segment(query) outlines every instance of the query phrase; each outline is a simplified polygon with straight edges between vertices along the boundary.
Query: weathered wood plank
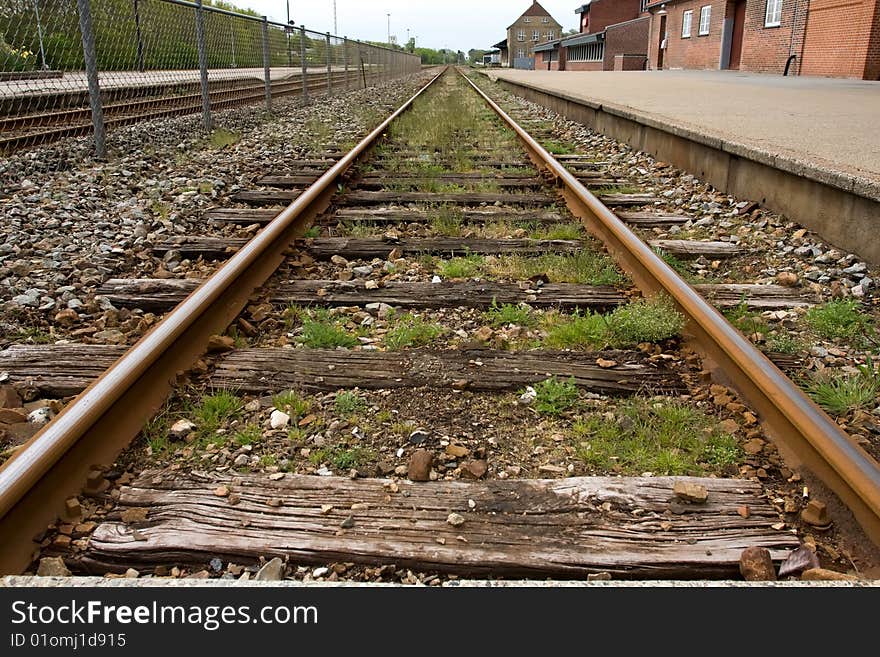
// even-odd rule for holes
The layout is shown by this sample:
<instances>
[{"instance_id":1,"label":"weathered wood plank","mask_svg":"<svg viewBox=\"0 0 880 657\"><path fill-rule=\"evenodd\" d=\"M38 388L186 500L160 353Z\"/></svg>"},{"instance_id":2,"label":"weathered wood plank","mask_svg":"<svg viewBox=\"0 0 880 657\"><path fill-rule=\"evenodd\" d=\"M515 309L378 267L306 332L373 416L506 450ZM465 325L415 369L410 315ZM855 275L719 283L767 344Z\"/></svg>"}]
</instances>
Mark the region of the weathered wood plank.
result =
<instances>
[{"instance_id":1,"label":"weathered wood plank","mask_svg":"<svg viewBox=\"0 0 880 657\"><path fill-rule=\"evenodd\" d=\"M443 350L415 349L392 352L314 349L243 349L219 356L212 379L214 385L249 393L260 393L288 388L329 391L353 387L372 389L424 387L450 387L456 382L466 382L467 389L481 391L511 390L542 381L552 376L573 380L576 385L595 392L610 394L632 394L643 390L672 392L682 390L683 384L674 366L650 362L640 353L615 351L589 352L539 351L510 352L484 349L470 350ZM614 367L603 368L595 363L599 357L618 362Z\"/></svg>"},{"instance_id":2,"label":"weathered wood plank","mask_svg":"<svg viewBox=\"0 0 880 657\"><path fill-rule=\"evenodd\" d=\"M8 373L10 383L20 389L33 389L39 392L42 396L58 398L78 394L124 353L125 347L119 346L78 344L42 345L14 344L0 352L0 371Z\"/></svg>"},{"instance_id":3,"label":"weathered wood plank","mask_svg":"<svg viewBox=\"0 0 880 657\"><path fill-rule=\"evenodd\" d=\"M652 204L660 199L654 195L639 193L630 194L624 193L606 193L597 195L600 201L610 207L623 207L638 206Z\"/></svg>"},{"instance_id":4,"label":"weathered wood plank","mask_svg":"<svg viewBox=\"0 0 880 657\"><path fill-rule=\"evenodd\" d=\"M592 286L569 284L548 284L532 289L523 289L518 284L483 281L443 282L438 284L415 282L402 282L392 281L377 289L365 289L363 282L344 282L328 280L294 280L274 285L271 289L270 301L281 304L297 303L308 305L337 305L350 306L381 302L389 305L410 308L433 308L462 306L476 308L488 308L494 303L509 304L527 303L534 307L609 309L622 304L627 300L621 290L608 286Z\"/></svg>"},{"instance_id":5,"label":"weathered wood plank","mask_svg":"<svg viewBox=\"0 0 880 657\"><path fill-rule=\"evenodd\" d=\"M692 218L685 216L671 215L648 212L633 212L621 211L616 213L619 218L628 223L641 227L646 227L676 225L684 224Z\"/></svg>"},{"instance_id":6,"label":"weathered wood plank","mask_svg":"<svg viewBox=\"0 0 880 657\"><path fill-rule=\"evenodd\" d=\"M661 239L663 240L648 240L649 245L672 255L686 257L697 257L701 256L715 258L731 257L739 254L744 250L737 245L729 242L713 241L677 240Z\"/></svg>"},{"instance_id":7,"label":"weathered wood plank","mask_svg":"<svg viewBox=\"0 0 880 657\"><path fill-rule=\"evenodd\" d=\"M720 308L728 308L737 306L744 301L748 309L765 310L784 309L817 304L819 300L817 294L806 289L785 287L776 285L742 284L698 284L693 287L712 304Z\"/></svg>"},{"instance_id":8,"label":"weathered wood plank","mask_svg":"<svg viewBox=\"0 0 880 657\"><path fill-rule=\"evenodd\" d=\"M105 298L116 307L123 308L139 308L145 311L154 312L161 312L171 309L179 303L202 283L202 279L108 279L98 288L97 295Z\"/></svg>"},{"instance_id":9,"label":"weathered wood plank","mask_svg":"<svg viewBox=\"0 0 880 657\"><path fill-rule=\"evenodd\" d=\"M238 208L216 207L208 209L203 216L204 219L229 223L247 225L255 223L259 224L263 224L267 223L273 219L281 212L282 208L273 209L251 208Z\"/></svg>"},{"instance_id":10,"label":"weathered wood plank","mask_svg":"<svg viewBox=\"0 0 880 657\"><path fill-rule=\"evenodd\" d=\"M779 519L757 484L746 480L681 477L618 478L586 477L546 480L441 481L419 484L398 481L399 493L388 495L387 480L290 475L273 482L263 475L237 474L190 475L150 469L120 491L119 508L148 508L146 520L125 524L120 518L121 510L94 530L83 558L83 567L98 569L201 564L217 557L247 564L277 556L298 563L322 564L339 561L453 572L465 575L579 577L606 570L618 578L711 578L737 576L740 553L747 547L766 547L777 562L798 545L797 537L771 527ZM710 495L704 505L673 504L672 487L677 479L705 486ZM241 496L236 506L212 492L223 483ZM454 528L446 520L453 511L466 519L462 525ZM750 517L740 518L736 509L747 504ZM340 531L340 524L351 515L354 526Z\"/></svg>"},{"instance_id":11,"label":"weathered wood plank","mask_svg":"<svg viewBox=\"0 0 880 657\"><path fill-rule=\"evenodd\" d=\"M524 255L535 255L552 252L572 252L584 249L584 243L577 240L482 239L447 238L443 237L402 239L397 242L389 242L379 238L341 238L312 238L296 243L297 247L308 250L316 259L328 259L334 255L340 255L349 258L363 258L386 257L392 249L399 248L403 254L419 254L426 253L442 255L489 254L506 253ZM247 238L223 238L192 236L179 236L153 246L152 251L157 254L163 254L171 250L177 250L185 257L224 258L236 251L247 242Z\"/></svg>"},{"instance_id":12,"label":"weathered wood plank","mask_svg":"<svg viewBox=\"0 0 880 657\"><path fill-rule=\"evenodd\" d=\"M492 204L497 203L521 206L541 206L554 204L558 198L552 195L537 193L512 194L506 193L473 192L453 193L413 192L391 192L347 191L336 196L334 201L339 205L350 206L411 203L439 203L463 205L478 205L482 203ZM251 190L239 192L232 197L233 201L257 204L289 202L297 198L301 192L296 190Z\"/></svg>"},{"instance_id":13,"label":"weathered wood plank","mask_svg":"<svg viewBox=\"0 0 880 657\"><path fill-rule=\"evenodd\" d=\"M386 257L391 250L397 248L405 254L465 255L469 253L478 254L504 254L537 255L545 253L568 253L590 248L586 242L579 240L486 239L472 239L443 237L425 238L403 238L394 242L388 242L381 238L318 238L304 241L303 245L317 259L328 259L336 254L349 258L363 258Z\"/></svg>"}]
</instances>

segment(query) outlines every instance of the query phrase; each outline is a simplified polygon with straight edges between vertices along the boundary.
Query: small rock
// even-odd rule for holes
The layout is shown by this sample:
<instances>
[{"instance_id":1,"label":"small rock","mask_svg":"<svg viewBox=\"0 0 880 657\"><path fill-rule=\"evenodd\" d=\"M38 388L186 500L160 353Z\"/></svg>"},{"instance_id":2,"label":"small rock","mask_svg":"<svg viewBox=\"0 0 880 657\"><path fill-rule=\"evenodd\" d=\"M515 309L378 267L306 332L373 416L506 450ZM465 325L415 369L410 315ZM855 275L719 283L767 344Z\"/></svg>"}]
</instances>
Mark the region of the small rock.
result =
<instances>
[{"instance_id":1,"label":"small rock","mask_svg":"<svg viewBox=\"0 0 880 657\"><path fill-rule=\"evenodd\" d=\"M225 485L221 485L214 489L213 494L219 497L225 497L229 496L230 492L229 488Z\"/></svg>"},{"instance_id":2,"label":"small rock","mask_svg":"<svg viewBox=\"0 0 880 657\"><path fill-rule=\"evenodd\" d=\"M169 430L169 437L173 440L180 440L184 439L193 431L197 428L196 424L186 419L180 419L173 424Z\"/></svg>"},{"instance_id":3,"label":"small rock","mask_svg":"<svg viewBox=\"0 0 880 657\"><path fill-rule=\"evenodd\" d=\"M71 308L65 308L57 313L54 318L55 322L63 326L69 326L76 322L79 318L78 312Z\"/></svg>"},{"instance_id":4,"label":"small rock","mask_svg":"<svg viewBox=\"0 0 880 657\"><path fill-rule=\"evenodd\" d=\"M207 350L210 353L215 353L231 351L235 348L235 343L233 338L229 336L213 335L209 339Z\"/></svg>"},{"instance_id":5,"label":"small rock","mask_svg":"<svg viewBox=\"0 0 880 657\"><path fill-rule=\"evenodd\" d=\"M144 522L148 516L149 509L145 507L134 507L124 510L121 514L122 521L127 524L137 522Z\"/></svg>"},{"instance_id":6,"label":"small rock","mask_svg":"<svg viewBox=\"0 0 880 657\"><path fill-rule=\"evenodd\" d=\"M379 283L375 280L371 279L366 281L364 285L365 289L370 290L375 290L379 288Z\"/></svg>"},{"instance_id":7,"label":"small rock","mask_svg":"<svg viewBox=\"0 0 880 657\"><path fill-rule=\"evenodd\" d=\"M62 557L43 557L40 560L36 575L45 577L49 576L62 577L69 577L71 574L67 568Z\"/></svg>"},{"instance_id":8,"label":"small rock","mask_svg":"<svg viewBox=\"0 0 880 657\"><path fill-rule=\"evenodd\" d=\"M275 557L261 567L254 578L255 580L262 581L279 581L283 578L284 568L284 564L279 557Z\"/></svg>"},{"instance_id":9,"label":"small rock","mask_svg":"<svg viewBox=\"0 0 880 657\"><path fill-rule=\"evenodd\" d=\"M791 272L779 272L776 277L778 283L783 286L788 287L792 287L796 286L799 280L797 275Z\"/></svg>"},{"instance_id":10,"label":"small rock","mask_svg":"<svg viewBox=\"0 0 880 657\"><path fill-rule=\"evenodd\" d=\"M607 572L601 572L597 573L591 573L587 575L587 581L608 581L612 580L611 574Z\"/></svg>"},{"instance_id":11,"label":"small rock","mask_svg":"<svg viewBox=\"0 0 880 657\"><path fill-rule=\"evenodd\" d=\"M20 408L22 405L22 401L16 390L12 385L5 384L0 386L0 408Z\"/></svg>"},{"instance_id":12,"label":"small rock","mask_svg":"<svg viewBox=\"0 0 880 657\"><path fill-rule=\"evenodd\" d=\"M461 515L453 512L448 515L447 519L447 523L455 527L463 525L466 519Z\"/></svg>"},{"instance_id":13,"label":"small rock","mask_svg":"<svg viewBox=\"0 0 880 657\"><path fill-rule=\"evenodd\" d=\"M792 575L796 575L810 569L820 568L820 565L817 556L809 547L803 545L792 551L780 567L778 574L780 578Z\"/></svg>"},{"instance_id":14,"label":"small rock","mask_svg":"<svg viewBox=\"0 0 880 657\"><path fill-rule=\"evenodd\" d=\"M859 577L823 568L812 568L802 572L800 578L803 581L857 581Z\"/></svg>"},{"instance_id":15,"label":"small rock","mask_svg":"<svg viewBox=\"0 0 880 657\"><path fill-rule=\"evenodd\" d=\"M355 526L355 520L353 515L349 515L341 522L340 527L344 529L349 529Z\"/></svg>"},{"instance_id":16,"label":"small rock","mask_svg":"<svg viewBox=\"0 0 880 657\"><path fill-rule=\"evenodd\" d=\"M276 409L271 412L270 419L270 424L273 429L282 429L287 427L290 421L290 416L282 411Z\"/></svg>"},{"instance_id":17,"label":"small rock","mask_svg":"<svg viewBox=\"0 0 880 657\"><path fill-rule=\"evenodd\" d=\"M316 579L321 578L328 574L330 568L324 567L320 567L312 570L312 576Z\"/></svg>"},{"instance_id":18,"label":"small rock","mask_svg":"<svg viewBox=\"0 0 880 657\"><path fill-rule=\"evenodd\" d=\"M760 453L765 445L765 441L759 438L755 438L745 442L743 445L743 449L747 454L752 455L756 455Z\"/></svg>"},{"instance_id":19,"label":"small rock","mask_svg":"<svg viewBox=\"0 0 880 657\"><path fill-rule=\"evenodd\" d=\"M674 482L673 493L677 498L687 501L697 503L706 503L708 496L708 492L706 488L701 485L679 480Z\"/></svg>"},{"instance_id":20,"label":"small rock","mask_svg":"<svg viewBox=\"0 0 880 657\"><path fill-rule=\"evenodd\" d=\"M425 442L429 438L430 434L423 429L417 429L412 431L409 437L409 442L414 445L419 445Z\"/></svg>"},{"instance_id":21,"label":"small rock","mask_svg":"<svg viewBox=\"0 0 880 657\"><path fill-rule=\"evenodd\" d=\"M750 509L748 505L742 505L737 508L737 512L742 518L747 519L750 517Z\"/></svg>"},{"instance_id":22,"label":"small rock","mask_svg":"<svg viewBox=\"0 0 880 657\"><path fill-rule=\"evenodd\" d=\"M718 429L724 433L730 434L734 434L740 429L739 424L735 420L731 419L726 419L718 424Z\"/></svg>"},{"instance_id":23,"label":"small rock","mask_svg":"<svg viewBox=\"0 0 880 657\"><path fill-rule=\"evenodd\" d=\"M596 364L601 368L610 368L616 366L617 362L613 360L604 359L599 357L596 361Z\"/></svg>"},{"instance_id":24,"label":"small rock","mask_svg":"<svg viewBox=\"0 0 880 657\"><path fill-rule=\"evenodd\" d=\"M451 444L446 447L445 452L450 456L457 458L466 457L469 453L469 449L463 446L454 444Z\"/></svg>"},{"instance_id":25,"label":"small rock","mask_svg":"<svg viewBox=\"0 0 880 657\"><path fill-rule=\"evenodd\" d=\"M43 407L31 411L27 416L27 421L32 424L38 427L41 427L47 424L51 418L51 410L47 407Z\"/></svg>"},{"instance_id":26,"label":"small rock","mask_svg":"<svg viewBox=\"0 0 880 657\"><path fill-rule=\"evenodd\" d=\"M811 500L801 512L801 520L810 525L817 527L826 527L832 523L828 514L826 505L818 500Z\"/></svg>"},{"instance_id":27,"label":"small rock","mask_svg":"<svg viewBox=\"0 0 880 657\"><path fill-rule=\"evenodd\" d=\"M433 455L430 451L423 449L418 449L413 452L410 458L407 470L407 475L410 480L422 482L429 480L433 459Z\"/></svg>"},{"instance_id":28,"label":"small rock","mask_svg":"<svg viewBox=\"0 0 880 657\"><path fill-rule=\"evenodd\" d=\"M534 402L537 396L537 391L531 386L527 386L525 392L522 393L519 398L519 403L526 405L529 405Z\"/></svg>"},{"instance_id":29,"label":"small rock","mask_svg":"<svg viewBox=\"0 0 880 657\"><path fill-rule=\"evenodd\" d=\"M480 479L488 472L488 465L486 460L471 460L464 462L461 466L461 474L462 478Z\"/></svg>"},{"instance_id":30,"label":"small rock","mask_svg":"<svg viewBox=\"0 0 880 657\"><path fill-rule=\"evenodd\" d=\"M494 332L490 326L484 326L474 332L473 337L477 340L481 342L488 342L494 336Z\"/></svg>"},{"instance_id":31,"label":"small rock","mask_svg":"<svg viewBox=\"0 0 880 657\"><path fill-rule=\"evenodd\" d=\"M741 574L746 581L776 581L776 573L769 550L762 547L751 547L746 549L741 553L739 569Z\"/></svg>"}]
</instances>

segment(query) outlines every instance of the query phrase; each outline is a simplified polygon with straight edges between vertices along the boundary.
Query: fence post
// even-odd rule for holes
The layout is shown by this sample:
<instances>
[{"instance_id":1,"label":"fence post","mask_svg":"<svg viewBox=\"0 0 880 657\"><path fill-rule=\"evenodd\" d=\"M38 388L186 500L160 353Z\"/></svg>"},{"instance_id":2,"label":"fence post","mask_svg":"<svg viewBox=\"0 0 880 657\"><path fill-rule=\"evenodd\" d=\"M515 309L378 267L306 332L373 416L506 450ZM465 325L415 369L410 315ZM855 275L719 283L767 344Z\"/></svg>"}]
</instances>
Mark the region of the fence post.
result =
<instances>
[{"instance_id":1,"label":"fence post","mask_svg":"<svg viewBox=\"0 0 880 657\"><path fill-rule=\"evenodd\" d=\"M366 89L367 85L366 78L366 72L364 62L364 52L361 47L362 45L358 39L358 58L360 66L361 78L363 84L363 88Z\"/></svg>"},{"instance_id":2,"label":"fence post","mask_svg":"<svg viewBox=\"0 0 880 657\"><path fill-rule=\"evenodd\" d=\"M332 81L331 77L332 73L332 66L331 45L330 34L328 31L325 36L326 48L326 57L327 79L327 94L330 95L332 88Z\"/></svg>"},{"instance_id":3,"label":"fence post","mask_svg":"<svg viewBox=\"0 0 880 657\"><path fill-rule=\"evenodd\" d=\"M347 92L350 88L349 71L349 46L347 37L343 37L343 53L344 69L345 73L344 77L345 81L345 89Z\"/></svg>"},{"instance_id":4,"label":"fence post","mask_svg":"<svg viewBox=\"0 0 880 657\"><path fill-rule=\"evenodd\" d=\"M302 89L302 94L304 102L309 103L307 76L306 45L305 44L305 26L301 24L300 29L301 63Z\"/></svg>"},{"instance_id":5,"label":"fence post","mask_svg":"<svg viewBox=\"0 0 880 657\"><path fill-rule=\"evenodd\" d=\"M92 120L94 133L95 153L98 158L103 158L106 154L105 130L101 97L97 67L97 62L94 33L92 18L90 8L90 0L77 0L79 19L83 48L84 59L87 77Z\"/></svg>"},{"instance_id":6,"label":"fence post","mask_svg":"<svg viewBox=\"0 0 880 657\"><path fill-rule=\"evenodd\" d=\"M262 45L265 85L265 98L267 111L271 111L271 91L270 68L270 56L268 30L268 20L267 16L262 16Z\"/></svg>"},{"instance_id":7,"label":"fence post","mask_svg":"<svg viewBox=\"0 0 880 657\"><path fill-rule=\"evenodd\" d=\"M204 16L202 0L196 0L196 32L198 56L200 72L200 80L203 115L203 123L206 131L210 131L213 127L213 123L211 113L211 106L208 85L208 81L207 58L205 36Z\"/></svg>"}]
</instances>

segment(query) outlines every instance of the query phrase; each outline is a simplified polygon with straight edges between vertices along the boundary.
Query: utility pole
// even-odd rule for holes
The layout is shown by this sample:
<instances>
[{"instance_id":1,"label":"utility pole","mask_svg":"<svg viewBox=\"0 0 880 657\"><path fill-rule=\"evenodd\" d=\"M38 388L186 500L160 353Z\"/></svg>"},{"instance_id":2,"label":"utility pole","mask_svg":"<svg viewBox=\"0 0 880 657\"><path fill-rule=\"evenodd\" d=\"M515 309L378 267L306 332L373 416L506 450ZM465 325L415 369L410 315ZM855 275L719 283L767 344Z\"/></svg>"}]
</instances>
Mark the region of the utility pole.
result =
<instances>
[{"instance_id":1,"label":"utility pole","mask_svg":"<svg viewBox=\"0 0 880 657\"><path fill-rule=\"evenodd\" d=\"M40 51L42 66L43 71L48 69L48 65L46 61L44 46L43 41L43 37L40 14L39 11L38 0L34 0L34 7L36 16L38 36Z\"/></svg>"},{"instance_id":2,"label":"utility pole","mask_svg":"<svg viewBox=\"0 0 880 657\"><path fill-rule=\"evenodd\" d=\"M337 19L336 0L332 0L333 14L333 24L334 36L338 34Z\"/></svg>"},{"instance_id":3,"label":"utility pole","mask_svg":"<svg viewBox=\"0 0 880 657\"><path fill-rule=\"evenodd\" d=\"M138 0L133 0L134 18L135 22L137 45L137 52L138 70L142 72L145 70L144 61L143 43L141 31Z\"/></svg>"},{"instance_id":4,"label":"utility pole","mask_svg":"<svg viewBox=\"0 0 880 657\"><path fill-rule=\"evenodd\" d=\"M285 29L287 44L288 64L288 68L292 68L292 58L290 42L291 29L290 10L290 5L289 0L287 0L287 23Z\"/></svg>"},{"instance_id":5,"label":"utility pole","mask_svg":"<svg viewBox=\"0 0 880 657\"><path fill-rule=\"evenodd\" d=\"M387 12L387 42L390 46L391 41L390 40L390 18L391 14Z\"/></svg>"}]
</instances>

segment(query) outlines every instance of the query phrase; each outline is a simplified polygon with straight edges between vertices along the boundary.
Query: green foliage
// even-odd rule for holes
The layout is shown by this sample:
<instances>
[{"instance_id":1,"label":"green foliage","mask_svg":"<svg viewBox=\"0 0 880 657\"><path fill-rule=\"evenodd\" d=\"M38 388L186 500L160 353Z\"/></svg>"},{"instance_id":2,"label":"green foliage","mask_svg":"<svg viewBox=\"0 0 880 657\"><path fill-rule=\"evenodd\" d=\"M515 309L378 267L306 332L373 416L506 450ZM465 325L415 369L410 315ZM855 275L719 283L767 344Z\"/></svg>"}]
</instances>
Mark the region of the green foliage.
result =
<instances>
[{"instance_id":1,"label":"green foliage","mask_svg":"<svg viewBox=\"0 0 880 657\"><path fill-rule=\"evenodd\" d=\"M426 345L443 332L443 327L435 323L427 322L415 315L409 313L405 313L399 316L395 316L393 325L384 336L384 344L388 349L393 350L409 347L414 347Z\"/></svg>"},{"instance_id":2,"label":"green foliage","mask_svg":"<svg viewBox=\"0 0 880 657\"><path fill-rule=\"evenodd\" d=\"M869 357L865 365L860 365L858 374L834 374L827 376L817 376L807 381L806 386L807 393L823 408L832 414L842 415L850 411L872 407L877 403L877 396L880 391L880 375L875 370L872 361Z\"/></svg>"},{"instance_id":3,"label":"green foliage","mask_svg":"<svg viewBox=\"0 0 880 657\"><path fill-rule=\"evenodd\" d=\"M531 308L526 303L518 304L512 304L506 303L499 306L494 297L492 303L488 310L483 313L483 317L494 327L502 327L510 324L525 327L534 326L537 322Z\"/></svg>"},{"instance_id":4,"label":"green foliage","mask_svg":"<svg viewBox=\"0 0 880 657\"><path fill-rule=\"evenodd\" d=\"M568 410L577 402L578 392L573 378L567 380L559 380L554 376L538 383L534 387L537 394L534 403L534 407L540 414L555 416L559 415Z\"/></svg>"},{"instance_id":5,"label":"green foliage","mask_svg":"<svg viewBox=\"0 0 880 657\"><path fill-rule=\"evenodd\" d=\"M294 418L300 418L305 416L311 411L312 405L312 401L300 395L297 391L290 390L273 396L272 401L273 407L287 414Z\"/></svg>"},{"instance_id":6,"label":"green foliage","mask_svg":"<svg viewBox=\"0 0 880 657\"><path fill-rule=\"evenodd\" d=\"M649 299L643 299L618 307L608 316L608 341L611 346L619 348L633 346L641 342L658 342L679 335L684 325L684 317L675 309L669 298L657 296Z\"/></svg>"},{"instance_id":7,"label":"green foliage","mask_svg":"<svg viewBox=\"0 0 880 657\"><path fill-rule=\"evenodd\" d=\"M580 440L575 452L581 460L597 469L628 475L635 475L648 471L661 475L699 475L711 472L722 473L736 464L741 455L735 439L717 429L715 420L698 409L675 401L654 402L636 398L621 403L612 416L593 414L575 422L572 428L575 438Z\"/></svg>"},{"instance_id":8,"label":"green foliage","mask_svg":"<svg viewBox=\"0 0 880 657\"><path fill-rule=\"evenodd\" d=\"M243 405L240 398L229 390L221 390L201 399L199 403L191 408L191 414L198 427L199 433L203 436L214 432L225 422L240 416Z\"/></svg>"},{"instance_id":9,"label":"green foliage","mask_svg":"<svg viewBox=\"0 0 880 657\"><path fill-rule=\"evenodd\" d=\"M261 429L257 424L249 424L235 432L233 438L234 442L240 446L249 445L256 443L261 439L262 435Z\"/></svg>"},{"instance_id":10,"label":"green foliage","mask_svg":"<svg viewBox=\"0 0 880 657\"><path fill-rule=\"evenodd\" d=\"M338 471L346 470L360 466L375 458L375 454L372 450L362 447L344 448L340 446L335 447L321 448L312 451L309 456L309 460L316 465L324 463L329 463Z\"/></svg>"},{"instance_id":11,"label":"green foliage","mask_svg":"<svg viewBox=\"0 0 880 657\"><path fill-rule=\"evenodd\" d=\"M743 300L735 307L723 312L728 321L748 337L757 333L764 333L768 330L768 326L760 314L750 310L745 300Z\"/></svg>"},{"instance_id":12,"label":"green foliage","mask_svg":"<svg viewBox=\"0 0 880 657\"><path fill-rule=\"evenodd\" d=\"M495 259L487 268L491 273L500 276L521 279L525 279L545 274L553 283L562 282L595 285L621 285L626 279L608 255L586 249L575 253L565 254L547 254L535 257L521 256L503 256Z\"/></svg>"},{"instance_id":13,"label":"green foliage","mask_svg":"<svg viewBox=\"0 0 880 657\"><path fill-rule=\"evenodd\" d=\"M240 134L221 127L218 127L210 133L209 140L209 145L214 149L228 148L237 143L241 138Z\"/></svg>"},{"instance_id":14,"label":"green foliage","mask_svg":"<svg viewBox=\"0 0 880 657\"><path fill-rule=\"evenodd\" d=\"M823 305L810 308L805 315L805 320L809 327L821 337L827 339L855 339L874 329L869 317L861 312L857 300L850 299L829 301Z\"/></svg>"},{"instance_id":15,"label":"green foliage","mask_svg":"<svg viewBox=\"0 0 880 657\"><path fill-rule=\"evenodd\" d=\"M342 347L349 348L358 344L357 338L349 333L329 317L329 313L324 310L319 310L311 317L304 318L302 324L302 338L304 346L311 348L331 348Z\"/></svg>"},{"instance_id":16,"label":"green foliage","mask_svg":"<svg viewBox=\"0 0 880 657\"><path fill-rule=\"evenodd\" d=\"M338 392L334 400L334 409L337 414L344 417L349 417L360 411L365 410L367 406L366 402L355 393L348 391Z\"/></svg>"},{"instance_id":17,"label":"green foliage","mask_svg":"<svg viewBox=\"0 0 880 657\"><path fill-rule=\"evenodd\" d=\"M584 314L577 312L570 315L560 314L551 314L546 317L545 324L547 335L544 341L546 346L558 349L592 347L600 348L605 345L608 339L608 323L602 315L588 311Z\"/></svg>"},{"instance_id":18,"label":"green foliage","mask_svg":"<svg viewBox=\"0 0 880 657\"><path fill-rule=\"evenodd\" d=\"M575 223L560 223L532 231L530 236L534 239L559 240L578 240L583 239L584 235L583 225Z\"/></svg>"},{"instance_id":19,"label":"green foliage","mask_svg":"<svg viewBox=\"0 0 880 657\"><path fill-rule=\"evenodd\" d=\"M485 259L481 255L472 254L464 257L457 257L446 260L441 260L438 265L438 271L441 277L449 279L462 278L469 278L475 275L481 270Z\"/></svg>"}]
</instances>

